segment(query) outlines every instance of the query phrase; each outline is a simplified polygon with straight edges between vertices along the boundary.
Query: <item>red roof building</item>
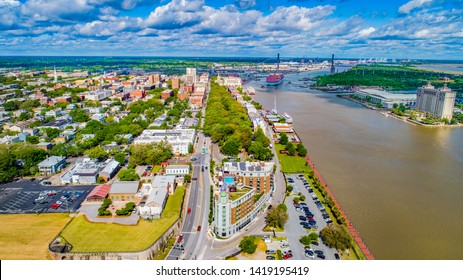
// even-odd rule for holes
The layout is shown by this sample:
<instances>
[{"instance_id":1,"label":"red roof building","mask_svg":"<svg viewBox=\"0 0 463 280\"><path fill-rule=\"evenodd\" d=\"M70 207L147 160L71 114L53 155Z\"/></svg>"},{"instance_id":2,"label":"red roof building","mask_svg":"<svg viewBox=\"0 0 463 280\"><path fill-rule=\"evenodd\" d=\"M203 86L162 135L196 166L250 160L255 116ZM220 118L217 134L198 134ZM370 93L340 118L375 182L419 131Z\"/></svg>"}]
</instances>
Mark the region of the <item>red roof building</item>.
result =
<instances>
[{"instance_id":1,"label":"red roof building","mask_svg":"<svg viewBox=\"0 0 463 280\"><path fill-rule=\"evenodd\" d=\"M88 195L86 198L87 201L103 201L109 192L111 187L109 185L103 184L105 185L99 185L94 188Z\"/></svg>"}]
</instances>

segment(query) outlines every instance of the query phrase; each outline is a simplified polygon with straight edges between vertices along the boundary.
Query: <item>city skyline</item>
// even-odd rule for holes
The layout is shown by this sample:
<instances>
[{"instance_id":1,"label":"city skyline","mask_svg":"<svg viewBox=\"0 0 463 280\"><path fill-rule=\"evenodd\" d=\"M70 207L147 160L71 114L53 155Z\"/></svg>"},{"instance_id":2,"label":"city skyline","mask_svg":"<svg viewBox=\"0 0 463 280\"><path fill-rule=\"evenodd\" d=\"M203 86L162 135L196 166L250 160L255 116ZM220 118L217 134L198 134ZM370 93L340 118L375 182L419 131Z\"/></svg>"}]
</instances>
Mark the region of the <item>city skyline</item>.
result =
<instances>
[{"instance_id":1,"label":"city skyline","mask_svg":"<svg viewBox=\"0 0 463 280\"><path fill-rule=\"evenodd\" d=\"M196 0L149 1L143 0L74 0L70 1L54 0L45 1L33 0L0 0L0 55L43 55L179 56L274 56L278 51L284 57L326 57L333 52L338 57L368 58L373 57L428 59L457 59L461 53L460 47L463 43L463 4L459 1L429 0L403 0L381 1L367 5L357 0L293 0L281 1L235 0L212 1Z\"/></svg>"}]
</instances>

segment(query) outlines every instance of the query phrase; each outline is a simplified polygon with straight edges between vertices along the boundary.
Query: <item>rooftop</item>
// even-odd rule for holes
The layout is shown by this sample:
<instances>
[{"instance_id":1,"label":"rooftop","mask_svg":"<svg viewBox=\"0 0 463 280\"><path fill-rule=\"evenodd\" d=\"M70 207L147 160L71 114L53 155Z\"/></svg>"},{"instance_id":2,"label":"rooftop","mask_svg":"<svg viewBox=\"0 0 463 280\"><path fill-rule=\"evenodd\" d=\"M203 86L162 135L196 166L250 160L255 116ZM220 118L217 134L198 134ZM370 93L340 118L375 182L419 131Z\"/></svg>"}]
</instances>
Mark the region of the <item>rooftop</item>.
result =
<instances>
[{"instance_id":1,"label":"rooftop","mask_svg":"<svg viewBox=\"0 0 463 280\"><path fill-rule=\"evenodd\" d=\"M40 167L48 167L53 166L57 164L66 158L63 156L52 156L44 160L37 165Z\"/></svg>"},{"instance_id":2,"label":"rooftop","mask_svg":"<svg viewBox=\"0 0 463 280\"><path fill-rule=\"evenodd\" d=\"M379 90L373 89L363 89L358 92L360 92L383 99L391 99L389 100L398 99L416 99L417 95L415 94L409 94L393 93L386 91Z\"/></svg>"},{"instance_id":3,"label":"rooftop","mask_svg":"<svg viewBox=\"0 0 463 280\"><path fill-rule=\"evenodd\" d=\"M131 193L136 194L138 190L139 185L139 181L115 181L117 182L113 182L110 192L112 194L118 194Z\"/></svg>"},{"instance_id":4,"label":"rooftop","mask_svg":"<svg viewBox=\"0 0 463 280\"><path fill-rule=\"evenodd\" d=\"M153 181L152 184L154 187L159 188L167 188L168 184L172 184L171 185L175 182L175 175L159 175L155 176Z\"/></svg>"}]
</instances>

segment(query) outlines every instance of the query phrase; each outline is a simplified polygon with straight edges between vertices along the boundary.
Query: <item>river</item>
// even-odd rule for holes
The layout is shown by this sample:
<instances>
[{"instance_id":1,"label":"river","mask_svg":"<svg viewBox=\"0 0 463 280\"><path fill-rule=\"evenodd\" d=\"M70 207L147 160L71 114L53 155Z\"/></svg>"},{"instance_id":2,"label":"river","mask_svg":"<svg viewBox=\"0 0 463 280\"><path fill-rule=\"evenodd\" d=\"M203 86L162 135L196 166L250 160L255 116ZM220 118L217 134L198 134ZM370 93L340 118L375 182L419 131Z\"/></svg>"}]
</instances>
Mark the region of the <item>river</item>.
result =
<instances>
[{"instance_id":1,"label":"river","mask_svg":"<svg viewBox=\"0 0 463 280\"><path fill-rule=\"evenodd\" d=\"M276 88L260 88L264 83L264 79L246 84L254 86L256 90L255 100L267 108L273 108L275 95L278 113L288 112L294 119L294 126L313 160L356 228L377 259L463 259L463 128L431 128L410 124L391 118L352 102L339 98L334 95L299 87L303 82L297 79L310 75L305 73L287 75L284 83ZM316 75L327 71L310 74Z\"/></svg>"}]
</instances>

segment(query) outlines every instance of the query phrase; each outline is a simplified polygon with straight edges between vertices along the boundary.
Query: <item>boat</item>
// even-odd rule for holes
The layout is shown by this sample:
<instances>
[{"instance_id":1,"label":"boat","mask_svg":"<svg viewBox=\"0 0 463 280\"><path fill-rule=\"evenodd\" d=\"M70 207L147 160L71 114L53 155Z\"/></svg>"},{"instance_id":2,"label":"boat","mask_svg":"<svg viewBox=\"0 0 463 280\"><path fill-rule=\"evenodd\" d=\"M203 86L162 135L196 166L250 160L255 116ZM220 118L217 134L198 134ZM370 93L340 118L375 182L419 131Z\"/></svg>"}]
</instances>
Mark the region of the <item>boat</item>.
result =
<instances>
[{"instance_id":1,"label":"boat","mask_svg":"<svg viewBox=\"0 0 463 280\"><path fill-rule=\"evenodd\" d=\"M255 95L255 88L251 86L249 86L246 90L246 92L250 95Z\"/></svg>"},{"instance_id":2,"label":"boat","mask_svg":"<svg viewBox=\"0 0 463 280\"><path fill-rule=\"evenodd\" d=\"M280 85L283 81L284 79L284 75L280 73L277 72L279 72L279 64L280 60L279 57L279 53L277 56L277 66L276 71L277 73L268 75L266 78L266 82L267 86L276 86Z\"/></svg>"},{"instance_id":3,"label":"boat","mask_svg":"<svg viewBox=\"0 0 463 280\"><path fill-rule=\"evenodd\" d=\"M286 123L290 124L293 123L293 119L292 118L289 114L285 112L283 115L283 116L286 121Z\"/></svg>"},{"instance_id":4,"label":"boat","mask_svg":"<svg viewBox=\"0 0 463 280\"><path fill-rule=\"evenodd\" d=\"M282 83L284 79L284 75L282 74L271 74L267 76L266 81L267 85L270 86L276 86Z\"/></svg>"}]
</instances>

